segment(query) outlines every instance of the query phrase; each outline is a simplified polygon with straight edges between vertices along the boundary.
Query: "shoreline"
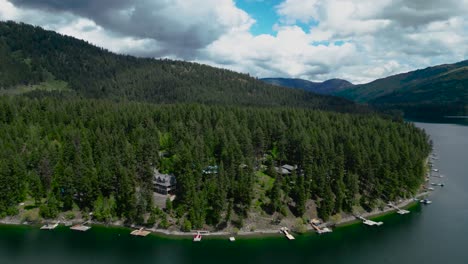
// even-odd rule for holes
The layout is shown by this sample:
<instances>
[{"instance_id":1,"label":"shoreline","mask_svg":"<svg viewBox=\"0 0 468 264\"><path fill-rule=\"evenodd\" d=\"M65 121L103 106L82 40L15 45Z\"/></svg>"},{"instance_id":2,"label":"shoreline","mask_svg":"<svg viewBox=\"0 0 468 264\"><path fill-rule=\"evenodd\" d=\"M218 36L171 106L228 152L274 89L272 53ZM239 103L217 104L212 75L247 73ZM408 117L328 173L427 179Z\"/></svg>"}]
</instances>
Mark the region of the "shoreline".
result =
<instances>
[{"instance_id":1,"label":"shoreline","mask_svg":"<svg viewBox=\"0 0 468 264\"><path fill-rule=\"evenodd\" d=\"M272 229L263 229L265 230L245 231L239 231L235 234L231 232L226 231L210 232L202 235L204 236L214 238L221 237L227 237L231 236L251 238L262 237L271 237L282 236L280 230ZM194 234L194 232L171 231L166 229L148 228L144 229L150 231L153 236L177 239L178 238L191 238ZM322 226L325 226L337 228L357 224L361 221L353 216L347 216L337 222L333 222L329 221L322 224ZM360 214L364 217L372 219L388 215L396 214L396 209L387 206L382 210L376 209L371 212ZM31 226L29 227L39 226L45 222L37 223L22 223L17 220L5 218L0 220L0 225L21 226ZM141 228L138 226L130 226L100 223L91 221L90 226L94 226L108 228L122 228L130 230ZM400 202L395 205L401 209L405 209L413 206L418 203L412 198ZM317 233L308 223L307 225L306 232L298 235L309 235ZM423 192L416 195L415 198L425 196L430 194L430 192ZM294 232L292 233L299 234Z\"/></svg>"},{"instance_id":2,"label":"shoreline","mask_svg":"<svg viewBox=\"0 0 468 264\"><path fill-rule=\"evenodd\" d=\"M123 224L110 223L102 223L90 221L87 221L89 226L94 226L108 228L122 228L130 230L143 228L143 229L151 232L150 235L175 239L178 238L190 238L195 234L196 230L189 232L178 231L173 231L165 229L150 228L146 228L142 226L134 225L127 226ZM258 229L260 230L248 231L242 231L240 230L235 233L227 231L219 231L204 233L203 236L210 237L228 237L232 236L241 237L271 237L282 236L282 232L278 229ZM329 227L336 228L354 225L359 223L361 221L353 214L348 215L336 222L330 221L325 222L320 225L322 227ZM63 223L68 221L56 219L34 223L24 222L13 217L7 217L0 220L0 225L29 226L39 226L48 222L57 222L59 221ZM393 204L400 209L407 209L418 203L420 197L422 197L430 195L431 191L422 191L423 183L421 186L421 191L412 198L398 201L400 202ZM380 217L397 213L396 209L387 205L386 205L383 210L375 209L370 212L366 212L359 215L371 220ZM309 235L313 233L316 234L314 228L307 222L305 232L302 233L292 232L299 235ZM427 165L430 157L427 157L425 163ZM84 223L84 220L79 221ZM72 221L67 222L72 223Z\"/></svg>"}]
</instances>

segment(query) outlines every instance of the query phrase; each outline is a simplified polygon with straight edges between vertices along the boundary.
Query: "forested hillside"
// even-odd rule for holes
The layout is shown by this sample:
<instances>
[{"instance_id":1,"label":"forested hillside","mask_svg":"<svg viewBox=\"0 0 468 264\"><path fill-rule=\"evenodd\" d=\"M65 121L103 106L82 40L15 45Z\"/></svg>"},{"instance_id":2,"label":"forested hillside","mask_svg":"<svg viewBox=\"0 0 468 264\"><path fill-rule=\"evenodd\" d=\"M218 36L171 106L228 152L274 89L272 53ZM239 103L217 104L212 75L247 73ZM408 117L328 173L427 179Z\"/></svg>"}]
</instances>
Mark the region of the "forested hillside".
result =
<instances>
[{"instance_id":1,"label":"forested hillside","mask_svg":"<svg viewBox=\"0 0 468 264\"><path fill-rule=\"evenodd\" d=\"M342 96L360 102L365 102L383 109L397 109L405 112L406 115L412 117L434 117L454 115L460 115L464 116L468 115L468 61L463 61L458 63L442 65L396 75L374 81L368 84L358 85L345 90L334 93L334 95Z\"/></svg>"},{"instance_id":2,"label":"forested hillside","mask_svg":"<svg viewBox=\"0 0 468 264\"><path fill-rule=\"evenodd\" d=\"M306 91L327 95L331 95L354 86L353 84L345 80L339 79L332 79L322 82L313 82L306 80L301 79L281 78L264 78L260 80L273 85L274 85L305 90Z\"/></svg>"},{"instance_id":3,"label":"forested hillside","mask_svg":"<svg viewBox=\"0 0 468 264\"><path fill-rule=\"evenodd\" d=\"M378 199L389 201L402 197L410 197L417 191L424 179L424 161L430 150L427 136L411 124L385 120L376 115L355 115L288 108L255 108L185 104L173 105L158 105L130 102L117 103L105 100L39 98L28 96L4 97L0 98L0 206L0 215L15 214L17 204L29 197L33 198L43 217L53 218L60 212L77 208L86 212L93 211L97 220L104 221L121 218L130 223L153 225L156 218L164 219L159 226L180 225L183 229L200 228L206 223L215 226L221 223L229 223L232 217L238 217L240 225L252 205L259 173L265 173L274 184L265 188L265 196L259 198L258 202L266 213L283 212L286 206L292 207L297 216L302 216L307 199L314 199L318 205L319 216L326 219L331 215L342 211L351 212L354 204L373 209ZM152 168L176 175L178 181L177 196L172 209L162 212L153 205ZM291 176L278 175L273 167L287 163L299 166ZM203 168L216 165L220 167L217 174L203 174ZM170 224L166 221L169 215L180 220Z\"/></svg>"},{"instance_id":4,"label":"forested hillside","mask_svg":"<svg viewBox=\"0 0 468 264\"><path fill-rule=\"evenodd\" d=\"M0 95L3 90L14 90L21 86L43 83L42 88L56 80L63 81L79 95L91 98L104 98L116 100L132 100L156 103L196 103L253 106L289 106L348 112L364 112L369 110L345 99L314 94L303 91L296 91L267 84L247 75L199 64L180 61L148 59L115 54L82 41L29 25L12 22L0 22Z\"/></svg>"}]
</instances>

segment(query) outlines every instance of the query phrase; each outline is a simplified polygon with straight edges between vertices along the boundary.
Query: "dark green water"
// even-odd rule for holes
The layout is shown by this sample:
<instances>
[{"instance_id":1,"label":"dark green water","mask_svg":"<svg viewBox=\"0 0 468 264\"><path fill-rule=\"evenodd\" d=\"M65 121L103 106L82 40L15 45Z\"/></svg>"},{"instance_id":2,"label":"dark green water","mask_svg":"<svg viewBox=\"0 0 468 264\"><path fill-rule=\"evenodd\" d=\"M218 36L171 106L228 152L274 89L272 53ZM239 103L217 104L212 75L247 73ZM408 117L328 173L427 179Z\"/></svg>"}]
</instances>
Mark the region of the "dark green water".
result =
<instances>
[{"instance_id":1,"label":"dark green water","mask_svg":"<svg viewBox=\"0 0 468 264\"><path fill-rule=\"evenodd\" d=\"M205 239L200 243L194 243L189 239L172 239L150 236L143 238L131 237L125 229L94 228L85 233L79 233L63 228L51 231L41 231L36 228L22 226L18 227L0 226L0 264L7 263L168 263L266 263L270 264L283 263L289 264L296 263L428 263L468 264L468 126L417 123L431 135L440 159L434 163L447 177L443 180L447 185L443 188L438 188L430 198L435 202L428 206L416 206L408 216L392 215L383 217L384 225L378 228L368 228L359 224L340 228L330 234L297 236L295 241L287 241L282 237L246 239L239 238L233 244L225 239Z\"/></svg>"}]
</instances>

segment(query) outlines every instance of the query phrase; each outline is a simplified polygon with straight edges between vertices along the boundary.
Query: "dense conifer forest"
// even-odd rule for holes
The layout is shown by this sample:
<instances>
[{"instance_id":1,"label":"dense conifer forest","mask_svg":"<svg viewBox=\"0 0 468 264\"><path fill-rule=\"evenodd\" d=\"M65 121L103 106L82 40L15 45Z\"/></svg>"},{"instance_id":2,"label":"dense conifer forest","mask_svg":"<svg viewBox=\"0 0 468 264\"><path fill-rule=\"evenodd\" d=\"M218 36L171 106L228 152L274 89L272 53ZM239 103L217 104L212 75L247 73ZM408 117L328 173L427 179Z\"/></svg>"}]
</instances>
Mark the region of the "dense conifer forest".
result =
<instances>
[{"instance_id":1,"label":"dense conifer forest","mask_svg":"<svg viewBox=\"0 0 468 264\"><path fill-rule=\"evenodd\" d=\"M412 196L424 181L424 161L431 150L427 135L411 124L385 117L365 107L343 99L268 85L246 75L198 64L178 61L147 59L114 54L76 39L28 25L0 21L0 187L0 218L18 213L18 203L31 200L42 218L54 219L62 212L92 212L95 220L105 222L118 220L162 228L176 226L183 230L208 226L223 228L235 221L239 228L253 207L260 208L264 214L286 216L290 211L297 217L306 217L306 204L313 199L319 217L326 219L341 212L352 212L356 206L370 210L380 201L389 201ZM166 202L164 211L156 205L153 186L154 168L177 178L176 198ZM291 174L280 174L278 168L286 164L296 167Z\"/></svg>"},{"instance_id":2,"label":"dense conifer forest","mask_svg":"<svg viewBox=\"0 0 468 264\"><path fill-rule=\"evenodd\" d=\"M53 218L60 212L76 207L84 211L93 211L101 221L119 217L131 223L145 223L144 214L160 217L165 214L154 207L152 177L154 168L176 175L178 182L177 197L169 212L194 227L200 228L205 224L215 225L228 222L233 214L245 218L251 205L257 175L260 170L273 179L274 183L262 202L266 213L282 212L285 206L292 206L297 217L303 215L306 200L312 199L317 202L319 216L325 219L335 213L352 211L354 204L373 209L376 200L390 201L402 197L409 197L417 191L423 181L424 161L430 150L427 136L411 124L386 120L376 115L356 115L288 108L260 108L199 105L195 104L157 105L133 102L119 103L104 100L24 97L0 97L0 183L3 189L0 195L0 211L2 215L15 213L16 204L30 196L35 200L43 217ZM278 174L273 167L287 163L297 165L295 172L287 176ZM219 173L203 174L204 167L217 165Z\"/></svg>"},{"instance_id":3,"label":"dense conifer forest","mask_svg":"<svg viewBox=\"0 0 468 264\"><path fill-rule=\"evenodd\" d=\"M286 88L269 85L247 75L195 63L181 61L149 59L115 54L81 40L65 36L34 26L12 22L0 22L0 92L17 89L19 85L28 86L40 83L48 84L54 80L59 80L67 83L70 90L81 96L92 98L106 98L114 100L132 100L156 103L198 103L228 105L261 106L289 106L348 112L365 112L370 110L346 99L319 95L303 91L292 91Z\"/></svg>"}]
</instances>

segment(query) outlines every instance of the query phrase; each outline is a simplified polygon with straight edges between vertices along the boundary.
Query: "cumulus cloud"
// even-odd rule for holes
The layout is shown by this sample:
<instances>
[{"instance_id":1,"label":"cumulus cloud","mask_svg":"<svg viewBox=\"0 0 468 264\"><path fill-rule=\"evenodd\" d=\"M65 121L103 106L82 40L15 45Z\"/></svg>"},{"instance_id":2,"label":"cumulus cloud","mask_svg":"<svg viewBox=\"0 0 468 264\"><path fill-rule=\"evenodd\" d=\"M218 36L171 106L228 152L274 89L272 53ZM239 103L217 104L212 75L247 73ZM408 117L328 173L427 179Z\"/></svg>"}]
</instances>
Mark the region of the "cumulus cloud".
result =
<instances>
[{"instance_id":1,"label":"cumulus cloud","mask_svg":"<svg viewBox=\"0 0 468 264\"><path fill-rule=\"evenodd\" d=\"M116 52L151 57L165 57L195 61L248 73L255 76L264 77L278 76L303 78L316 81L337 77L360 83L402 72L441 63L455 62L465 59L468 54L468 0L297 0L285 0L273 8L279 18L271 34L253 35L249 30L256 22L251 15L237 7L234 0L63 0L0 0L0 19L10 19L30 23L83 39ZM261 0L242 0L249 2L269 2Z\"/></svg>"},{"instance_id":2,"label":"cumulus cloud","mask_svg":"<svg viewBox=\"0 0 468 264\"><path fill-rule=\"evenodd\" d=\"M221 66L228 67L235 65L235 69L241 70L246 69L250 72L254 72L261 76L291 76L309 79L313 78L317 75L325 74L333 71L343 65L352 63L355 52L355 45L347 43L341 46L333 45L312 45L313 40L310 35L303 31L300 27L294 26L285 26L278 28L276 36L263 34L265 35L254 36L247 32L232 32L222 37L207 47L204 52L205 57Z\"/></svg>"},{"instance_id":3,"label":"cumulus cloud","mask_svg":"<svg viewBox=\"0 0 468 264\"><path fill-rule=\"evenodd\" d=\"M35 8L52 12L70 12L79 16L90 19L100 26L111 31L136 38L157 40L163 47L163 51L168 52L180 57L188 58L194 55L198 48L202 48L214 41L226 32L234 28L243 28L248 29L253 22L247 13L237 8L232 0L206 0L202 1L192 0L155 1L151 0L135 0L131 1L123 0L84 0L80 1L72 0L11 0L12 3L20 7ZM165 54L154 54L160 56Z\"/></svg>"},{"instance_id":4,"label":"cumulus cloud","mask_svg":"<svg viewBox=\"0 0 468 264\"><path fill-rule=\"evenodd\" d=\"M318 25L311 26L310 31L311 38L316 41L329 42L344 41L352 43L356 46L358 55L355 66L343 66L333 73L337 76L350 79L356 82L364 82L385 76L435 64L464 60L468 54L467 43L467 21L468 1L450 0L444 1L428 0L302 0L286 0L281 4L277 6L278 14L282 16L282 21L318 21ZM326 78L331 75L321 75Z\"/></svg>"}]
</instances>

